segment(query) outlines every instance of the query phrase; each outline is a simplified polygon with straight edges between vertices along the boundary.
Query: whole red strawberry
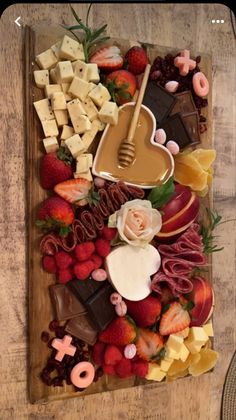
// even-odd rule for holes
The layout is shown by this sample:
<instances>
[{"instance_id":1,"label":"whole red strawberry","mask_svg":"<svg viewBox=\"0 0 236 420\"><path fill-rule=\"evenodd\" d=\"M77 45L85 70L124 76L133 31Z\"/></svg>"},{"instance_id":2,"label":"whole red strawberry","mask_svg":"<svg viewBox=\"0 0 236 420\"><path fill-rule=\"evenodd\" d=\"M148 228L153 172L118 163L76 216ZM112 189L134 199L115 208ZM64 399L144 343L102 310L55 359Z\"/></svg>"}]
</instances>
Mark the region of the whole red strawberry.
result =
<instances>
[{"instance_id":1,"label":"whole red strawberry","mask_svg":"<svg viewBox=\"0 0 236 420\"><path fill-rule=\"evenodd\" d=\"M139 301L135 301L125 300L127 307L128 313L134 320L139 327L147 327L153 325L157 320L157 319L161 312L161 302L158 298L154 297L150 295L144 299Z\"/></svg>"},{"instance_id":2,"label":"whole red strawberry","mask_svg":"<svg viewBox=\"0 0 236 420\"><path fill-rule=\"evenodd\" d=\"M53 189L55 185L59 183L69 179L73 177L73 170L71 164L73 159L71 155L67 152L65 148L60 148L55 152L49 153L43 156L40 165L40 180L41 186L45 189Z\"/></svg>"},{"instance_id":3,"label":"whole red strawberry","mask_svg":"<svg viewBox=\"0 0 236 420\"><path fill-rule=\"evenodd\" d=\"M134 324L129 321L128 318L124 317L118 317L113 320L108 326L108 327L99 334L99 340L105 343L110 344L121 346L122 346L126 345L130 343L135 339L136 335L136 330Z\"/></svg>"},{"instance_id":4,"label":"whole red strawberry","mask_svg":"<svg viewBox=\"0 0 236 420\"><path fill-rule=\"evenodd\" d=\"M74 212L70 204L60 197L53 196L46 199L41 205L38 212L38 219L35 224L40 228L48 230L59 229L61 236L69 232L68 228L74 220Z\"/></svg>"},{"instance_id":5,"label":"whole red strawberry","mask_svg":"<svg viewBox=\"0 0 236 420\"><path fill-rule=\"evenodd\" d=\"M145 68L148 63L148 59L146 51L144 48L138 46L134 46L129 50L128 51L125 56L126 67L128 71L129 71L135 75L137 75L143 72L144 72Z\"/></svg>"},{"instance_id":6,"label":"whole red strawberry","mask_svg":"<svg viewBox=\"0 0 236 420\"><path fill-rule=\"evenodd\" d=\"M118 70L109 74L106 79L106 85L109 91L114 102L115 102L119 105L132 101L132 99L136 91L136 79L133 74L126 70Z\"/></svg>"}]
</instances>

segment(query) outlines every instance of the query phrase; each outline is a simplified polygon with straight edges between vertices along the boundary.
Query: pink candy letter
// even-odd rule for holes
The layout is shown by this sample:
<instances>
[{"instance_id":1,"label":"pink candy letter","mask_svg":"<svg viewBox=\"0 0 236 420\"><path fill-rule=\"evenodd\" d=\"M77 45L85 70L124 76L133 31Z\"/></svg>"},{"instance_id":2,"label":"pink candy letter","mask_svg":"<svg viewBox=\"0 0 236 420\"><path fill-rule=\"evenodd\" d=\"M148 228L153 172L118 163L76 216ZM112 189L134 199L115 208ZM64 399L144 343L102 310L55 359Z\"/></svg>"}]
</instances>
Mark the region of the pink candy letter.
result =
<instances>
[{"instance_id":1,"label":"pink candy letter","mask_svg":"<svg viewBox=\"0 0 236 420\"><path fill-rule=\"evenodd\" d=\"M92 383L94 378L95 372L94 366L89 362L81 362L76 365L72 369L70 377L72 382L76 387L81 388L86 388Z\"/></svg>"},{"instance_id":2,"label":"pink candy letter","mask_svg":"<svg viewBox=\"0 0 236 420\"><path fill-rule=\"evenodd\" d=\"M71 356L75 356L74 355L76 351L76 347L72 345L71 346L72 337L68 335L65 335L63 339L61 339L55 338L52 342L52 347L53 347L57 350L58 350L56 355L55 358L56 360L61 361L65 355L66 354Z\"/></svg>"},{"instance_id":3,"label":"pink candy letter","mask_svg":"<svg viewBox=\"0 0 236 420\"><path fill-rule=\"evenodd\" d=\"M192 80L193 86L195 92L199 97L203 97L207 95L209 91L209 83L205 75L201 72L196 72L198 73L195 73Z\"/></svg>"},{"instance_id":4,"label":"pink candy letter","mask_svg":"<svg viewBox=\"0 0 236 420\"><path fill-rule=\"evenodd\" d=\"M193 70L196 66L196 61L190 59L190 51L188 50L183 50L185 51L181 51L180 56L176 57L174 60L174 65L179 68L179 71L180 75L185 76L189 73L189 70Z\"/></svg>"}]
</instances>

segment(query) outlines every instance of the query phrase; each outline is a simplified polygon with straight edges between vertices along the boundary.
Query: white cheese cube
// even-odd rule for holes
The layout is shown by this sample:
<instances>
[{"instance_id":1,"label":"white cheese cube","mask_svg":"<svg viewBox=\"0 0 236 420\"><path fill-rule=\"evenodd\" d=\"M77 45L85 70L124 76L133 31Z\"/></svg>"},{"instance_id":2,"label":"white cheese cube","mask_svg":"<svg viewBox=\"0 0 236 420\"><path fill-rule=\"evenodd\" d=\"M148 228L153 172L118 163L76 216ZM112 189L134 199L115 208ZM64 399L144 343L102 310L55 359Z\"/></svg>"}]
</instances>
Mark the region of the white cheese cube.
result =
<instances>
[{"instance_id":1,"label":"white cheese cube","mask_svg":"<svg viewBox=\"0 0 236 420\"><path fill-rule=\"evenodd\" d=\"M66 110L54 110L55 117L58 125L59 127L62 126L67 125L68 123L68 111Z\"/></svg>"},{"instance_id":2,"label":"white cheese cube","mask_svg":"<svg viewBox=\"0 0 236 420\"><path fill-rule=\"evenodd\" d=\"M83 115L81 115L76 119L74 119L73 118L72 123L75 133L81 134L86 132L87 131L91 129L92 125L87 116Z\"/></svg>"},{"instance_id":3,"label":"white cheese cube","mask_svg":"<svg viewBox=\"0 0 236 420\"><path fill-rule=\"evenodd\" d=\"M75 158L81 154L85 151L83 142L78 134L76 134L71 137L65 140L65 143L74 158Z\"/></svg>"},{"instance_id":4,"label":"white cheese cube","mask_svg":"<svg viewBox=\"0 0 236 420\"><path fill-rule=\"evenodd\" d=\"M154 363L149 363L149 365L148 372L145 378L149 380L159 381L157 382L159 382L163 380L167 373L161 370L159 365Z\"/></svg>"},{"instance_id":5,"label":"white cheese cube","mask_svg":"<svg viewBox=\"0 0 236 420\"><path fill-rule=\"evenodd\" d=\"M74 130L73 127L67 125L63 125L62 130L61 136L61 140L65 140L70 137L74 134Z\"/></svg>"},{"instance_id":6,"label":"white cheese cube","mask_svg":"<svg viewBox=\"0 0 236 420\"><path fill-rule=\"evenodd\" d=\"M116 103L114 102L105 101L102 106L98 114L100 120L106 124L116 125L118 121L118 107Z\"/></svg>"},{"instance_id":7,"label":"white cheese cube","mask_svg":"<svg viewBox=\"0 0 236 420\"><path fill-rule=\"evenodd\" d=\"M55 68L55 73L59 83L64 83L71 82L74 76L74 74L71 62L69 61L60 61L62 62L58 62Z\"/></svg>"},{"instance_id":8,"label":"white cheese cube","mask_svg":"<svg viewBox=\"0 0 236 420\"><path fill-rule=\"evenodd\" d=\"M41 121L43 129L45 136L45 137L49 137L58 136L59 133L57 124L55 119L51 120L49 120Z\"/></svg>"},{"instance_id":9,"label":"white cheese cube","mask_svg":"<svg viewBox=\"0 0 236 420\"><path fill-rule=\"evenodd\" d=\"M35 60L41 69L49 69L55 66L58 60L57 59L57 58L51 49L48 49L42 53L38 55L37 55Z\"/></svg>"},{"instance_id":10,"label":"white cheese cube","mask_svg":"<svg viewBox=\"0 0 236 420\"><path fill-rule=\"evenodd\" d=\"M90 82L98 83L100 80L100 78L97 64L95 63L87 63L88 73L87 80Z\"/></svg>"},{"instance_id":11,"label":"white cheese cube","mask_svg":"<svg viewBox=\"0 0 236 420\"><path fill-rule=\"evenodd\" d=\"M189 331L188 340L190 342L195 342L195 344L200 345L204 345L208 340L208 336L202 327L191 327Z\"/></svg>"},{"instance_id":12,"label":"white cheese cube","mask_svg":"<svg viewBox=\"0 0 236 420\"><path fill-rule=\"evenodd\" d=\"M97 128L92 126L91 130L88 131L83 134L82 139L82 140L84 144L85 150L88 150L91 145L93 142L95 138L98 131Z\"/></svg>"},{"instance_id":13,"label":"white cheese cube","mask_svg":"<svg viewBox=\"0 0 236 420\"><path fill-rule=\"evenodd\" d=\"M160 363L160 369L165 372L167 372L168 371L170 367L173 362L173 359L162 359Z\"/></svg>"},{"instance_id":14,"label":"white cheese cube","mask_svg":"<svg viewBox=\"0 0 236 420\"><path fill-rule=\"evenodd\" d=\"M50 78L52 82L52 83L57 84L61 83L60 82L59 77L56 72L55 69L56 68L53 68L49 70Z\"/></svg>"},{"instance_id":15,"label":"white cheese cube","mask_svg":"<svg viewBox=\"0 0 236 420\"><path fill-rule=\"evenodd\" d=\"M46 95L49 99L53 93L57 92L61 92L62 90L61 85L59 84L47 84L44 89L45 95L45 97Z\"/></svg>"},{"instance_id":16,"label":"white cheese cube","mask_svg":"<svg viewBox=\"0 0 236 420\"><path fill-rule=\"evenodd\" d=\"M52 94L50 100L51 98L51 103L53 111L54 110L66 110L67 108L67 106L64 94L62 93L64 92L56 92Z\"/></svg>"},{"instance_id":17,"label":"white cheese cube","mask_svg":"<svg viewBox=\"0 0 236 420\"><path fill-rule=\"evenodd\" d=\"M96 107L93 102L89 96L87 96L83 103L83 106L90 121L92 121L97 118L98 112L98 111Z\"/></svg>"},{"instance_id":18,"label":"white cheese cube","mask_svg":"<svg viewBox=\"0 0 236 420\"><path fill-rule=\"evenodd\" d=\"M41 122L42 121L48 120L52 120L54 119L54 115L49 101L47 98L35 102L33 103L36 111Z\"/></svg>"},{"instance_id":19,"label":"white cheese cube","mask_svg":"<svg viewBox=\"0 0 236 420\"><path fill-rule=\"evenodd\" d=\"M177 333L174 334L177 336L179 336L184 338L188 337L189 331L189 327L187 327L181 331Z\"/></svg>"},{"instance_id":20,"label":"white cheese cube","mask_svg":"<svg viewBox=\"0 0 236 420\"><path fill-rule=\"evenodd\" d=\"M87 172L89 169L89 160L85 153L82 155L78 156L76 162L76 174L81 174L79 173Z\"/></svg>"},{"instance_id":21,"label":"white cheese cube","mask_svg":"<svg viewBox=\"0 0 236 420\"><path fill-rule=\"evenodd\" d=\"M74 72L74 76L78 77L83 80L88 81L88 69L87 64L82 61L78 60L77 59L75 66L73 66Z\"/></svg>"},{"instance_id":22,"label":"white cheese cube","mask_svg":"<svg viewBox=\"0 0 236 420\"><path fill-rule=\"evenodd\" d=\"M186 344L182 344L182 346L180 352L179 351L180 356L180 360L183 362L185 362L188 357L189 353L190 353L188 349L185 345Z\"/></svg>"},{"instance_id":23,"label":"white cheese cube","mask_svg":"<svg viewBox=\"0 0 236 420\"><path fill-rule=\"evenodd\" d=\"M166 343L166 346L170 349L171 349L177 353L180 351L183 343L183 337L180 337L173 334L170 334L170 335Z\"/></svg>"},{"instance_id":24,"label":"white cheese cube","mask_svg":"<svg viewBox=\"0 0 236 420\"><path fill-rule=\"evenodd\" d=\"M101 121L98 119L94 119L92 122L92 127L96 127L98 131L103 131L105 127L105 124Z\"/></svg>"},{"instance_id":25,"label":"white cheese cube","mask_svg":"<svg viewBox=\"0 0 236 420\"><path fill-rule=\"evenodd\" d=\"M62 83L61 86L63 92L65 97L66 101L71 101L73 99L73 95L69 93L68 94L68 90L69 88L71 83Z\"/></svg>"},{"instance_id":26,"label":"white cheese cube","mask_svg":"<svg viewBox=\"0 0 236 420\"><path fill-rule=\"evenodd\" d=\"M84 153L86 154L82 154L81 157L82 157L86 156L88 160L89 168L92 168L93 162L93 155L90 153ZM79 156L78 160L80 158Z\"/></svg>"},{"instance_id":27,"label":"white cheese cube","mask_svg":"<svg viewBox=\"0 0 236 420\"><path fill-rule=\"evenodd\" d=\"M192 341L188 341L188 338L184 343L186 347L187 347L191 354L196 354L200 352L202 345L200 344L196 344L196 343Z\"/></svg>"},{"instance_id":28,"label":"white cheese cube","mask_svg":"<svg viewBox=\"0 0 236 420\"><path fill-rule=\"evenodd\" d=\"M55 152L59 147L59 145L56 137L50 137L43 139L43 143L45 148L46 153L48 153Z\"/></svg>"},{"instance_id":29,"label":"white cheese cube","mask_svg":"<svg viewBox=\"0 0 236 420\"><path fill-rule=\"evenodd\" d=\"M179 360L180 356L180 354L178 353L173 349L169 347L166 347L166 357L169 358L177 360Z\"/></svg>"},{"instance_id":30,"label":"white cheese cube","mask_svg":"<svg viewBox=\"0 0 236 420\"><path fill-rule=\"evenodd\" d=\"M92 181L93 179L91 173L91 172L89 169L88 171L81 173L74 173L74 178L83 178L89 180L87 181Z\"/></svg>"},{"instance_id":31,"label":"white cheese cube","mask_svg":"<svg viewBox=\"0 0 236 420\"><path fill-rule=\"evenodd\" d=\"M49 84L49 71L47 70L38 70L34 71L34 77L35 83L38 88L43 88L47 85Z\"/></svg>"},{"instance_id":32,"label":"white cheese cube","mask_svg":"<svg viewBox=\"0 0 236 420\"><path fill-rule=\"evenodd\" d=\"M89 96L98 107L101 107L105 101L109 101L111 98L110 94L107 88L100 83L93 89L93 90L89 92Z\"/></svg>"},{"instance_id":33,"label":"white cheese cube","mask_svg":"<svg viewBox=\"0 0 236 420\"><path fill-rule=\"evenodd\" d=\"M85 58L82 44L71 38L66 35L65 35L62 41L59 53L60 58L72 60L72 61L77 60L85 60Z\"/></svg>"},{"instance_id":34,"label":"white cheese cube","mask_svg":"<svg viewBox=\"0 0 236 420\"><path fill-rule=\"evenodd\" d=\"M91 92L97 85L95 83L91 82L89 82L89 92Z\"/></svg>"},{"instance_id":35,"label":"white cheese cube","mask_svg":"<svg viewBox=\"0 0 236 420\"><path fill-rule=\"evenodd\" d=\"M81 115L86 115L86 112L82 104L79 99L76 98L71 101L67 103L67 107L69 114L70 117L72 122L77 120L77 118Z\"/></svg>"},{"instance_id":36,"label":"white cheese cube","mask_svg":"<svg viewBox=\"0 0 236 420\"><path fill-rule=\"evenodd\" d=\"M73 94L74 96L79 98L82 102L84 101L88 93L90 88L89 83L83 80L78 77L74 77L69 89L68 92Z\"/></svg>"},{"instance_id":37,"label":"white cheese cube","mask_svg":"<svg viewBox=\"0 0 236 420\"><path fill-rule=\"evenodd\" d=\"M204 325L203 324L203 328L205 332L208 336L209 337L214 337L213 327L212 322L210 322L208 323Z\"/></svg>"},{"instance_id":38,"label":"white cheese cube","mask_svg":"<svg viewBox=\"0 0 236 420\"><path fill-rule=\"evenodd\" d=\"M50 47L54 54L57 58L58 60L59 58L59 53L61 46L62 41L61 40L59 41L58 42L54 44Z\"/></svg>"}]
</instances>

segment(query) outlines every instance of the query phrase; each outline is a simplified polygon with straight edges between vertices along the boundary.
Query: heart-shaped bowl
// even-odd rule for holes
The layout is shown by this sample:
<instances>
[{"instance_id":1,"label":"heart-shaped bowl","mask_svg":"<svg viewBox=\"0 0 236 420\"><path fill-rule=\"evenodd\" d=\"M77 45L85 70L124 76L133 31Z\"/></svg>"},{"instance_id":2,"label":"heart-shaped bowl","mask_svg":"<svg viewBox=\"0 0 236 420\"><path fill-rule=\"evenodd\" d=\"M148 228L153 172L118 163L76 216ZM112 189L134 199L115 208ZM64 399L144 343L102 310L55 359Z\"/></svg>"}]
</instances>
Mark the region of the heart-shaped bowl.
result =
<instances>
[{"instance_id":1,"label":"heart-shaped bowl","mask_svg":"<svg viewBox=\"0 0 236 420\"><path fill-rule=\"evenodd\" d=\"M141 106L139 118L134 138L135 148L135 158L131 165L125 168L121 167L118 160L118 150L122 141L126 139L130 123L133 113L133 108L136 102L130 102L123 105L119 108L119 114L117 126L108 124L105 129L101 138L94 160L92 171L93 175L112 181L122 181L128 184L138 186L144 188L152 188L158 185L163 184L173 175L174 169L174 161L173 157L166 147L159 144L154 141L154 136L156 129L156 121L152 112L144 105Z\"/></svg>"}]
</instances>

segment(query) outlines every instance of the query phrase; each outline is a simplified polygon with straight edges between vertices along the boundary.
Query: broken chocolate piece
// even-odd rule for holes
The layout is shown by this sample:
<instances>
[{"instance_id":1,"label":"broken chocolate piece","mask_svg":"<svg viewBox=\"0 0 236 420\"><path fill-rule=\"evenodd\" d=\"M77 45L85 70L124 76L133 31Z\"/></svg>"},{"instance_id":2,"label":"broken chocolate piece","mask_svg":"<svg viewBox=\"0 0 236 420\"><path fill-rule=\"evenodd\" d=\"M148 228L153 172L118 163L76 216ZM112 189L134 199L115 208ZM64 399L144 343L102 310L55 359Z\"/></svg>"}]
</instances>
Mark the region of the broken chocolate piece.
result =
<instances>
[{"instance_id":1,"label":"broken chocolate piece","mask_svg":"<svg viewBox=\"0 0 236 420\"><path fill-rule=\"evenodd\" d=\"M90 345L94 345L97 339L98 332L96 328L91 321L89 315L85 314L78 317L72 319L68 321L66 325L65 330L73 336L77 337L85 342Z\"/></svg>"},{"instance_id":2,"label":"broken chocolate piece","mask_svg":"<svg viewBox=\"0 0 236 420\"><path fill-rule=\"evenodd\" d=\"M102 282L100 282L96 281L91 278L82 281L80 280L74 279L68 282L66 285L76 296L82 303L86 302L86 300L90 297L98 290L102 287L103 287Z\"/></svg>"},{"instance_id":3,"label":"broken chocolate piece","mask_svg":"<svg viewBox=\"0 0 236 420\"><path fill-rule=\"evenodd\" d=\"M179 146L181 150L182 149L187 146L192 144L192 140L187 129L186 129L185 125L181 116L177 113L167 118L163 123L158 126L158 128L163 128L165 132L167 137L166 139L166 143L171 140L171 141L175 141Z\"/></svg>"},{"instance_id":4,"label":"broken chocolate piece","mask_svg":"<svg viewBox=\"0 0 236 420\"><path fill-rule=\"evenodd\" d=\"M190 90L175 94L176 100L176 101L172 109L170 114L173 115L176 113L180 113L181 115L191 113L197 111L197 109L194 102L191 91Z\"/></svg>"},{"instance_id":5,"label":"broken chocolate piece","mask_svg":"<svg viewBox=\"0 0 236 420\"><path fill-rule=\"evenodd\" d=\"M84 306L64 284L57 284L49 286L49 290L52 303L55 310L56 316L57 321L64 321L85 313L87 312Z\"/></svg>"},{"instance_id":6,"label":"broken chocolate piece","mask_svg":"<svg viewBox=\"0 0 236 420\"><path fill-rule=\"evenodd\" d=\"M114 292L114 288L112 286L109 282L103 282L105 286L100 289L87 300L85 305L92 320L96 327L100 330L105 329L108 324L116 317L115 307L110 301L110 295Z\"/></svg>"},{"instance_id":7,"label":"broken chocolate piece","mask_svg":"<svg viewBox=\"0 0 236 420\"><path fill-rule=\"evenodd\" d=\"M146 106L151 110L155 117L158 125L170 114L170 113L177 99L176 97L154 81L149 81L146 88L143 103Z\"/></svg>"},{"instance_id":8,"label":"broken chocolate piece","mask_svg":"<svg viewBox=\"0 0 236 420\"><path fill-rule=\"evenodd\" d=\"M184 122L186 129L187 129L192 141L191 145L199 144L201 142L200 133L199 116L197 111L194 112L182 115L182 118Z\"/></svg>"}]
</instances>

